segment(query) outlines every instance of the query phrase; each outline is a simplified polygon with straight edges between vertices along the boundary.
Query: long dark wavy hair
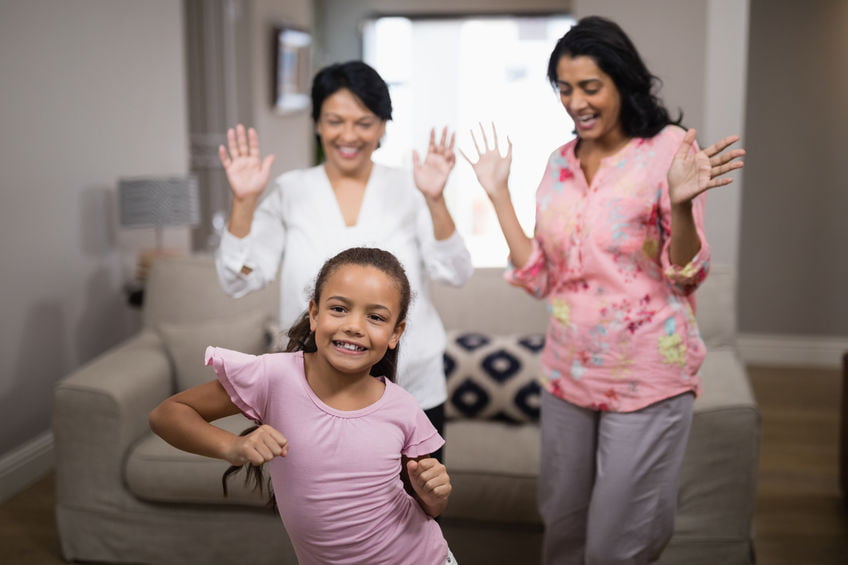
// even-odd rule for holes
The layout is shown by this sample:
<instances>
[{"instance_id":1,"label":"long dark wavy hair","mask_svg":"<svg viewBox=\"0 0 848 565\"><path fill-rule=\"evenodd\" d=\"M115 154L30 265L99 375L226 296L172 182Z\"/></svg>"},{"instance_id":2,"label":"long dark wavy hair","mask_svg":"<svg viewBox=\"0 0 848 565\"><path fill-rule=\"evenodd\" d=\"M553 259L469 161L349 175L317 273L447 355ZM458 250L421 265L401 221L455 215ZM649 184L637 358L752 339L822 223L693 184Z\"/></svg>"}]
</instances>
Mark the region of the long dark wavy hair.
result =
<instances>
[{"instance_id":1,"label":"long dark wavy hair","mask_svg":"<svg viewBox=\"0 0 848 565\"><path fill-rule=\"evenodd\" d=\"M552 87L557 88L557 66L562 56L589 56L604 73L610 76L619 92L621 99L620 120L623 132L628 137L653 137L669 124L681 125L682 110L676 120L672 120L657 93L662 84L661 80L649 71L631 40L617 23L599 16L588 16L583 18L558 40L550 56L547 75Z\"/></svg>"},{"instance_id":2,"label":"long dark wavy hair","mask_svg":"<svg viewBox=\"0 0 848 565\"><path fill-rule=\"evenodd\" d=\"M400 307L396 324L405 322L412 296L410 284L403 267L396 257L391 253L382 249L371 247L356 247L344 250L325 262L316 278L311 300L319 305L322 292L327 280L341 267L349 265L356 265L376 268L391 278L399 289ZM314 333L310 327L309 313L307 309L288 330L289 339L285 352L302 351L307 354L317 352ZM371 367L369 373L376 377L384 377L392 382L396 382L397 364L400 347L399 343L395 348L388 348L381 360ZM269 497L268 506L276 510L276 504L269 479L264 478L262 466L248 465L244 483L261 493L267 490ZM230 476L242 469L246 465L233 465L226 470L221 478L224 495L228 495L227 482ZM244 437L259 426L253 426L240 433Z\"/></svg>"}]
</instances>

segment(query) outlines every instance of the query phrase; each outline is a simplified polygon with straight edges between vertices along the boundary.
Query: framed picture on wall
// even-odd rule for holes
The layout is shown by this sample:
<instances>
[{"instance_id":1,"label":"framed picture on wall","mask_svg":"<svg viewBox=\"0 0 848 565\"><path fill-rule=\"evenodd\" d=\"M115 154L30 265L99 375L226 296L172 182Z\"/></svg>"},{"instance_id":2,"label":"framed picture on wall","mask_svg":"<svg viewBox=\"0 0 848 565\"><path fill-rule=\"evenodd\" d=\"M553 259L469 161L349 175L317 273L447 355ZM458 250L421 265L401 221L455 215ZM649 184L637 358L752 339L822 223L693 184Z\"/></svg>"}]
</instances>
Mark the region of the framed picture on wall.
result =
<instances>
[{"instance_id":1,"label":"framed picture on wall","mask_svg":"<svg viewBox=\"0 0 848 565\"><path fill-rule=\"evenodd\" d=\"M310 63L311 35L306 31L286 26L274 28L274 69L275 75L273 97L273 104L276 111L282 113L290 113L304 110L310 106Z\"/></svg>"}]
</instances>

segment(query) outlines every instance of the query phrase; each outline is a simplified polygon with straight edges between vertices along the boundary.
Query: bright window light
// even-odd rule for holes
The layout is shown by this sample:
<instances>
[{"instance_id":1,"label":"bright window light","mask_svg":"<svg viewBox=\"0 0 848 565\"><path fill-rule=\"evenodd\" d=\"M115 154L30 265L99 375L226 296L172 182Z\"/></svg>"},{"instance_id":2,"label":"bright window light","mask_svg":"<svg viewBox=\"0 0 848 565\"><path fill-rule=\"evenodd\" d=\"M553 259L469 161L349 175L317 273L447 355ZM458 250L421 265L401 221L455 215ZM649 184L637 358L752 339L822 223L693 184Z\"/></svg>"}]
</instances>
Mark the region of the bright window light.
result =
<instances>
[{"instance_id":1,"label":"bright window light","mask_svg":"<svg viewBox=\"0 0 848 565\"><path fill-rule=\"evenodd\" d=\"M491 123L497 127L500 149L505 152L507 135L514 145L510 184L518 217L527 234L532 234L535 214L535 192L550 153L573 137L573 124L546 78L548 57L557 40L576 22L568 16L545 17L500 17L437 19L378 18L367 23L364 35L364 59L376 69L389 84L393 103L393 121L389 122L385 138L373 158L379 163L412 169L412 149L425 153L430 129L435 127L439 133L444 126L457 133L457 146L473 159L476 154L469 132L474 129L479 142L480 122L491 140ZM487 197L467 162L460 155L446 189L446 197L458 228L465 238L476 267L504 267L508 250Z\"/></svg>"}]
</instances>

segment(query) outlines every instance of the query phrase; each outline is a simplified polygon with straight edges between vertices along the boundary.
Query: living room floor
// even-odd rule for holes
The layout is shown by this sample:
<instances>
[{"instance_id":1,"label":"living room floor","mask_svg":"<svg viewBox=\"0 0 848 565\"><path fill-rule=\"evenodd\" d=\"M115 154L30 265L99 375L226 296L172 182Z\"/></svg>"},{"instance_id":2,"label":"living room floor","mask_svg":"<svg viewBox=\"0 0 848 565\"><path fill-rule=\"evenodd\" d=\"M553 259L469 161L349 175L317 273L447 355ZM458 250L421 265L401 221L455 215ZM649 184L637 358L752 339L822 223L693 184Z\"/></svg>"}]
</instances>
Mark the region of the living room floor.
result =
<instances>
[{"instance_id":1,"label":"living room floor","mask_svg":"<svg viewBox=\"0 0 848 565\"><path fill-rule=\"evenodd\" d=\"M839 436L841 421L841 372L834 369L776 368L751 366L749 372L761 412L763 425L760 458L757 506L754 523L757 561L761 565L834 565L848 563L848 503L841 497L838 480ZM53 475L49 474L18 495L0 505L0 544L3 564L53 565L66 563L61 557L53 517L54 488Z\"/></svg>"}]
</instances>

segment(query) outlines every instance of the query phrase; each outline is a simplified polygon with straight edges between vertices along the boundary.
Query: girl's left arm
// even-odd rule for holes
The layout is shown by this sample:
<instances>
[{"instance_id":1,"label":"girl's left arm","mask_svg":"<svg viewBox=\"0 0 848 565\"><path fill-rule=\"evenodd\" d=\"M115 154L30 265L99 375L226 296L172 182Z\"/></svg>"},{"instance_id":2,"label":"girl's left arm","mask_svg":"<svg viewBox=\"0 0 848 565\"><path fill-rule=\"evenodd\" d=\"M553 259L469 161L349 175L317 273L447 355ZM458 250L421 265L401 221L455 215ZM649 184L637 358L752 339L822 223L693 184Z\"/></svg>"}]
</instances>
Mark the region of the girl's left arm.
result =
<instances>
[{"instance_id":1,"label":"girl's left arm","mask_svg":"<svg viewBox=\"0 0 848 565\"><path fill-rule=\"evenodd\" d=\"M693 259L700 249L700 241L693 212L693 199L711 188L729 185L733 179L722 176L743 166L744 162L738 159L745 155L744 149L736 149L725 152L727 148L738 140L738 136L729 136L699 152L693 149L696 133L695 129L689 129L686 133L671 163L668 173L669 196L671 207L671 231L669 257L673 265L684 267Z\"/></svg>"},{"instance_id":2,"label":"girl's left arm","mask_svg":"<svg viewBox=\"0 0 848 565\"><path fill-rule=\"evenodd\" d=\"M431 517L436 517L442 513L447 506L449 496L452 489L450 478L444 465L434 458L425 456L413 459L402 458L402 478L410 493L418 502L424 511Z\"/></svg>"}]
</instances>

